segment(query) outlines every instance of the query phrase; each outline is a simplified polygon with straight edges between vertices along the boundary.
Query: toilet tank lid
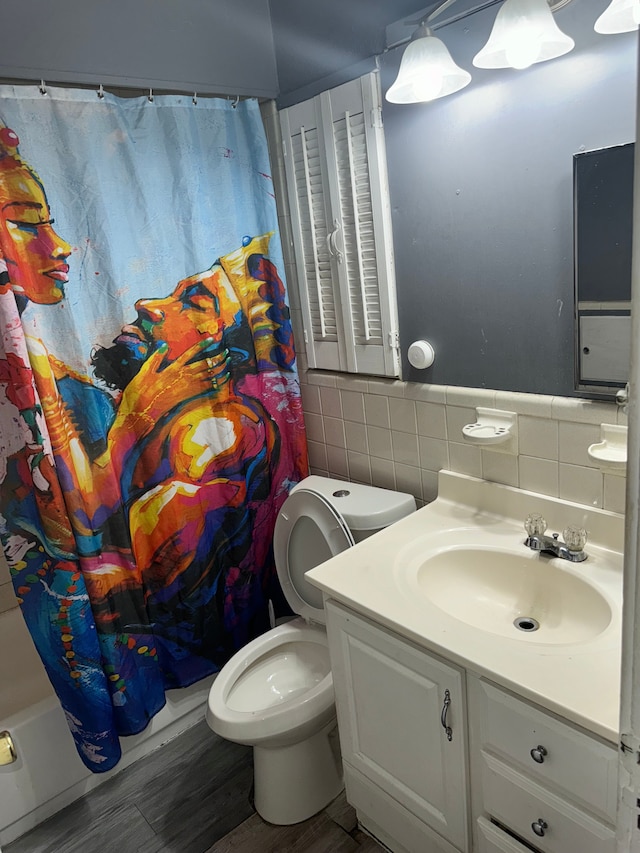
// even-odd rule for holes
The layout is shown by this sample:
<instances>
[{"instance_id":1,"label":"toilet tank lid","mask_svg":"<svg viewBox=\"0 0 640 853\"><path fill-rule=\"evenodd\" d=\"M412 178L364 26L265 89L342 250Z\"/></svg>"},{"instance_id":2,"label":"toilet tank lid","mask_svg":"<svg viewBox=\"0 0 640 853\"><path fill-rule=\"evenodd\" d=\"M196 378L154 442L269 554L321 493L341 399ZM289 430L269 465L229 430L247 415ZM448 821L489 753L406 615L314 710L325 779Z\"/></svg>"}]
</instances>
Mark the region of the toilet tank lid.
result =
<instances>
[{"instance_id":1,"label":"toilet tank lid","mask_svg":"<svg viewBox=\"0 0 640 853\"><path fill-rule=\"evenodd\" d=\"M311 475L303 480L293 488L292 492L299 488L318 493L340 513L351 530L374 530L381 529L410 514L416 509L415 499L412 495L395 491L328 478L317 475Z\"/></svg>"}]
</instances>

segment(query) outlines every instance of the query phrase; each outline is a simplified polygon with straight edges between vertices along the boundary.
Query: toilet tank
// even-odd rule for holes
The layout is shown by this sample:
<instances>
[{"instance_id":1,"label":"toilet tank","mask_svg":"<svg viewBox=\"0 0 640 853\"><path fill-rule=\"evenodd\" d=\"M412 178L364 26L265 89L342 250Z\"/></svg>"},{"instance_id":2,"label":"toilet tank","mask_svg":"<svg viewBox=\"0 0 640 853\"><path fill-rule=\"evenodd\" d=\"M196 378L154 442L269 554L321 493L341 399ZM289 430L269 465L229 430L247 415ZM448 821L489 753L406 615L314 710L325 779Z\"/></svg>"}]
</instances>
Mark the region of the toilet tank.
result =
<instances>
[{"instance_id":1,"label":"toilet tank","mask_svg":"<svg viewBox=\"0 0 640 853\"><path fill-rule=\"evenodd\" d=\"M296 485L292 491L301 488L318 493L326 500L341 514L348 526L356 543L415 511L416 506L414 497L410 494L313 475L311 475Z\"/></svg>"}]
</instances>

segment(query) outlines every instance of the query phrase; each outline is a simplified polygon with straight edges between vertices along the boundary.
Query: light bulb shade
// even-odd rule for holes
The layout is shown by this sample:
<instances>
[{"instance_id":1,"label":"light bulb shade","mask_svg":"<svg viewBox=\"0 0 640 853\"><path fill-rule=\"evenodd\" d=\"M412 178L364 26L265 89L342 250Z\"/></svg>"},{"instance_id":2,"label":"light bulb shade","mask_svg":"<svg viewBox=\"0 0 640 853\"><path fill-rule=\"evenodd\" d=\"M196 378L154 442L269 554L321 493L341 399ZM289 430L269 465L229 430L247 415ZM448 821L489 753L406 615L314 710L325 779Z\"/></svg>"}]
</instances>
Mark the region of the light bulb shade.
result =
<instances>
[{"instance_id":1,"label":"light bulb shade","mask_svg":"<svg viewBox=\"0 0 640 853\"><path fill-rule=\"evenodd\" d=\"M386 99L393 103L414 103L430 101L453 93L465 87L471 81L471 75L465 70L456 65L444 43L439 39L431 35L424 35L411 41L405 49L396 80L386 93Z\"/></svg>"},{"instance_id":2,"label":"light bulb shade","mask_svg":"<svg viewBox=\"0 0 640 853\"><path fill-rule=\"evenodd\" d=\"M509 68L524 69L535 63L546 61L568 53L574 46L574 41L559 29L546 0L505 0L498 13L488 42L474 58L472 63L477 67L490 69Z\"/></svg>"},{"instance_id":3,"label":"light bulb shade","mask_svg":"<svg viewBox=\"0 0 640 853\"><path fill-rule=\"evenodd\" d=\"M595 31L602 34L615 34L636 31L640 24L640 0L613 0L610 4L597 20L594 26Z\"/></svg>"}]
</instances>

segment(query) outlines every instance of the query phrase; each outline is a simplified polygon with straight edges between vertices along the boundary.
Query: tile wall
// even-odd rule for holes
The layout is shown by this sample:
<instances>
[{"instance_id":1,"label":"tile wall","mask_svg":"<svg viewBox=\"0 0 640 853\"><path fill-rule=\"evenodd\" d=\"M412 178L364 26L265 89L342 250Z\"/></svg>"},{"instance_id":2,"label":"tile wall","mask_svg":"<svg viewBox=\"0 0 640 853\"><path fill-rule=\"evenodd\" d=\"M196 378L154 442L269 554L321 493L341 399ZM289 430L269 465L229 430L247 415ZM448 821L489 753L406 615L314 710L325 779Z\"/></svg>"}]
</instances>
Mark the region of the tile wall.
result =
<instances>
[{"instance_id":1,"label":"tile wall","mask_svg":"<svg viewBox=\"0 0 640 853\"><path fill-rule=\"evenodd\" d=\"M600 440L600 423L626 423L626 414L614 404L566 398L375 379L305 370L301 370L302 394L312 471L318 473L408 492L421 502L431 502L437 494L437 472L443 468L531 491L618 512L624 512L625 488L624 468L619 474L602 472L587 455L588 446ZM504 409L518 413L518 455L509 455L465 443L461 427L476 420L475 406Z\"/></svg>"}]
</instances>

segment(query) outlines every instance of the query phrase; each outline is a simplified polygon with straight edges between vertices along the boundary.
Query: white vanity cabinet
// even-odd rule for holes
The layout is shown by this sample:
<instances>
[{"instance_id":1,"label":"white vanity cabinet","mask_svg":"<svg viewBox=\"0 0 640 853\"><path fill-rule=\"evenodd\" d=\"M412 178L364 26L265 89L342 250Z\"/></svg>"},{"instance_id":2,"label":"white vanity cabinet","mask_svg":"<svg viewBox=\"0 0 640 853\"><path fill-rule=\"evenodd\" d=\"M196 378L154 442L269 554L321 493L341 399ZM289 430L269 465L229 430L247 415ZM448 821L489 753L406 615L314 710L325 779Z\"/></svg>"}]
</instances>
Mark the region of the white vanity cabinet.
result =
<instances>
[{"instance_id":1,"label":"white vanity cabinet","mask_svg":"<svg viewBox=\"0 0 640 853\"><path fill-rule=\"evenodd\" d=\"M466 744L465 681L463 671L330 600L326 605L327 625L348 801L355 807L364 826L397 853L467 853L469 848Z\"/></svg>"},{"instance_id":2,"label":"white vanity cabinet","mask_svg":"<svg viewBox=\"0 0 640 853\"><path fill-rule=\"evenodd\" d=\"M617 780L617 753L615 747L573 726L481 678L469 674L467 678L470 728L473 812L476 818L474 850L480 853L527 851L532 847L544 853L614 853ZM520 845L512 836L523 839Z\"/></svg>"},{"instance_id":3,"label":"white vanity cabinet","mask_svg":"<svg viewBox=\"0 0 640 853\"><path fill-rule=\"evenodd\" d=\"M552 853L615 853L617 754L615 746L602 740L477 675L451 663L330 599L326 604L327 626L348 801L356 808L360 822L395 853Z\"/></svg>"}]
</instances>

